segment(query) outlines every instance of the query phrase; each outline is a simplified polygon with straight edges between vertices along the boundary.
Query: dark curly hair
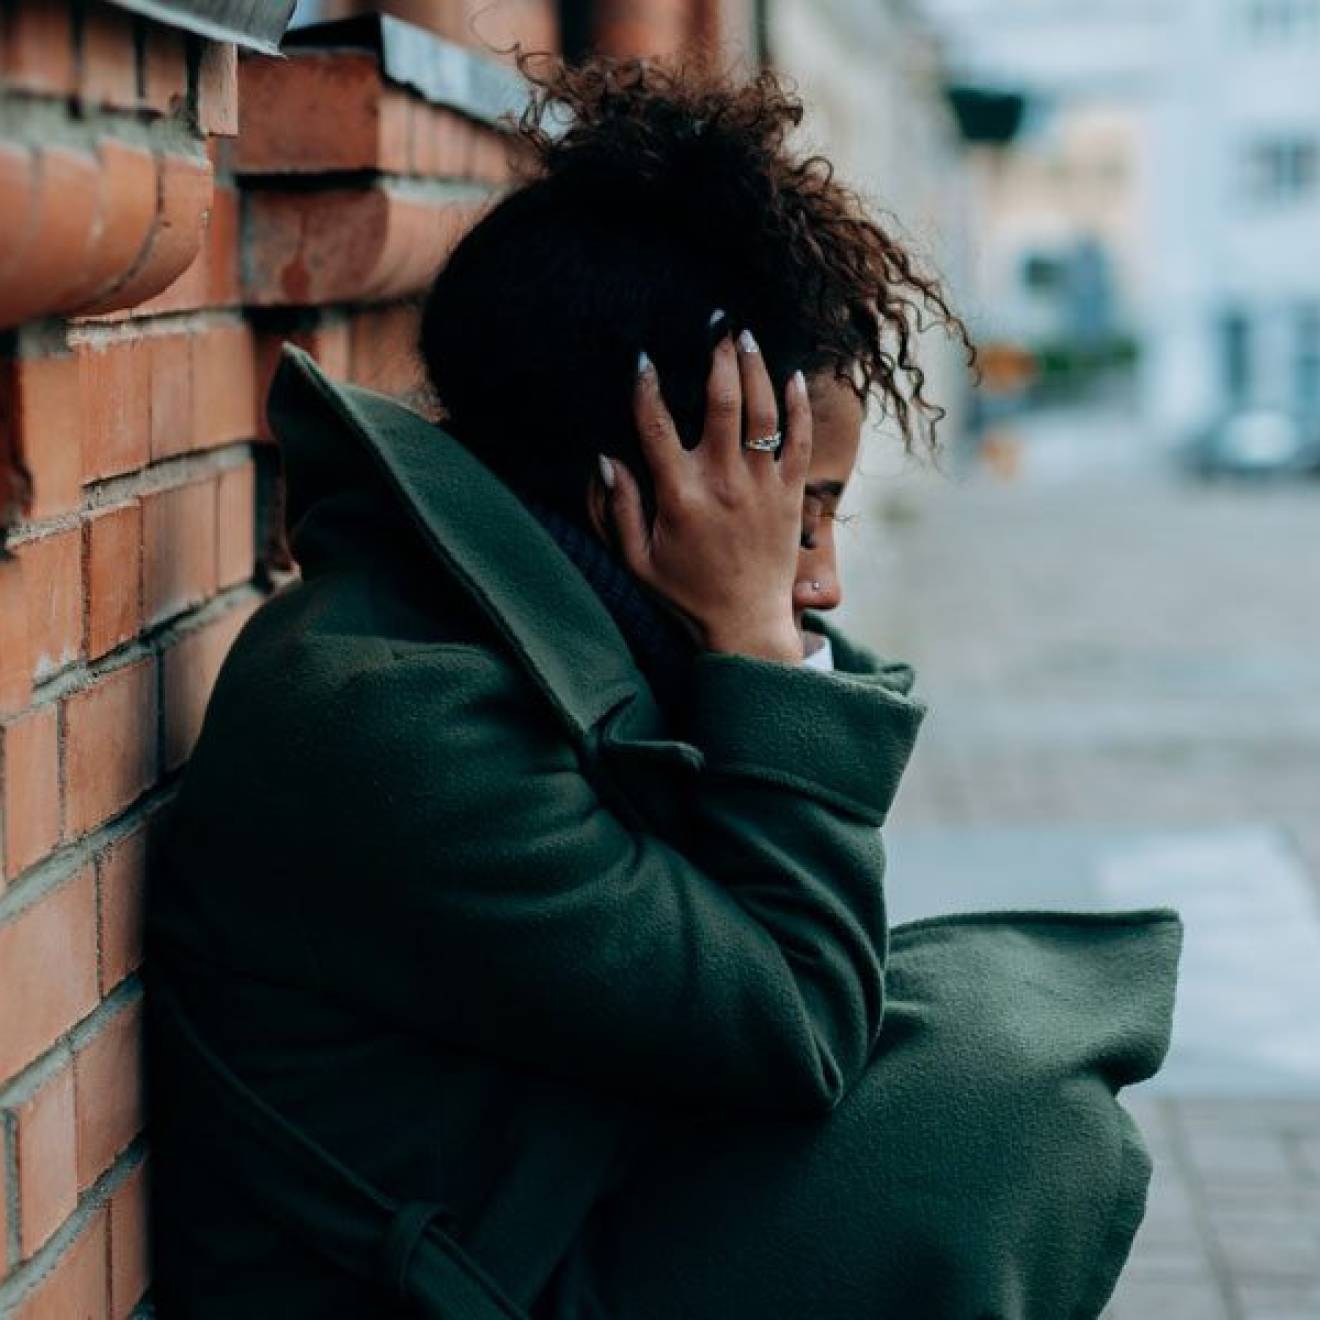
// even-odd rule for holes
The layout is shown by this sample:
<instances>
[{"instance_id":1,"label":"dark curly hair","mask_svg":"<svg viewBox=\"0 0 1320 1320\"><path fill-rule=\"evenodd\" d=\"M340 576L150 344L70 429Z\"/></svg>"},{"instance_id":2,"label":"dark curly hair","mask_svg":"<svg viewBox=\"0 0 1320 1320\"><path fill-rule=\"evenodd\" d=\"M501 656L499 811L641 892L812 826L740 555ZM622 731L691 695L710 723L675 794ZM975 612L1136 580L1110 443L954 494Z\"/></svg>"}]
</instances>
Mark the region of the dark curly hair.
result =
<instances>
[{"instance_id":1,"label":"dark curly hair","mask_svg":"<svg viewBox=\"0 0 1320 1320\"><path fill-rule=\"evenodd\" d=\"M933 447L944 410L927 398L914 342L929 320L956 336L974 359L967 332L935 279L921 272L906 248L875 221L822 156L795 157L785 140L804 115L801 101L769 70L739 84L703 61L677 65L595 57L580 65L518 52L517 62L533 91L516 130L518 183L458 244L432 286L422 320L421 350L451 433L503 476L568 510L579 510L597 450L623 457L640 480L649 511L655 506L630 412L635 362L643 347L656 363L665 397L688 446L699 438L711 345L706 330L712 309L723 308L735 326L751 326L780 395L791 372L830 370L865 399L876 394L910 450L919 442Z\"/></svg>"}]
</instances>

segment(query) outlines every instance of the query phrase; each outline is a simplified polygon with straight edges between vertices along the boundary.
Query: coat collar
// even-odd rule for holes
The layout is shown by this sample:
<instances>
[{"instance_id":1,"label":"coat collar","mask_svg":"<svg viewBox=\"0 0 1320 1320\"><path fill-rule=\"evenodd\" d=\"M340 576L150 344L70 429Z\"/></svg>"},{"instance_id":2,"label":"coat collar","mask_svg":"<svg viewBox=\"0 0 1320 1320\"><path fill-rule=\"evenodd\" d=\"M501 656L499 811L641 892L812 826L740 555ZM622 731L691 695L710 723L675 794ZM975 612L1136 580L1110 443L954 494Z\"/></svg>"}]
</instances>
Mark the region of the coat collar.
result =
<instances>
[{"instance_id":1,"label":"coat collar","mask_svg":"<svg viewBox=\"0 0 1320 1320\"><path fill-rule=\"evenodd\" d=\"M305 351L286 343L269 393L271 415L308 414L352 435L363 446L417 526L435 556L491 620L570 729L584 740L613 708L640 696L654 703L624 639L604 605L557 543L502 481L463 446L406 406L373 391L332 381ZM325 439L319 426L276 427L286 452Z\"/></svg>"}]
</instances>

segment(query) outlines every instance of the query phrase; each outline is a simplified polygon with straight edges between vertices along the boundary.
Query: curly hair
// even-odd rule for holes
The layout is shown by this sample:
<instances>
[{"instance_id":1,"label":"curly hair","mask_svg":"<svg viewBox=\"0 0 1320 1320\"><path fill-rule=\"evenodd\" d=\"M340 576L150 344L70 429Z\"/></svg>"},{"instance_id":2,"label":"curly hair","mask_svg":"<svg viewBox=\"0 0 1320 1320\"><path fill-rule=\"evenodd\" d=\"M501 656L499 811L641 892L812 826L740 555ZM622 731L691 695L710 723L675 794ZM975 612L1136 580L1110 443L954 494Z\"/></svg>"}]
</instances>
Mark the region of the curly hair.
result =
<instances>
[{"instance_id":1,"label":"curly hair","mask_svg":"<svg viewBox=\"0 0 1320 1320\"><path fill-rule=\"evenodd\" d=\"M711 345L705 331L712 309L724 308L734 326L752 327L777 390L799 368L809 375L828 369L865 400L877 396L910 451L920 442L934 450L943 409L928 398L915 340L931 324L941 325L976 358L967 331L938 284L839 180L826 157L795 157L786 140L805 115L803 106L779 75L767 70L742 83L697 59L678 65L595 57L579 65L519 51L516 63L533 90L515 132L517 185L462 239L432 287L423 316L421 348L450 430L499 472L565 507L580 501L597 449L622 457L637 475L650 509L654 501L631 421L633 364L643 348L652 358L685 445L700 437Z\"/></svg>"}]
</instances>

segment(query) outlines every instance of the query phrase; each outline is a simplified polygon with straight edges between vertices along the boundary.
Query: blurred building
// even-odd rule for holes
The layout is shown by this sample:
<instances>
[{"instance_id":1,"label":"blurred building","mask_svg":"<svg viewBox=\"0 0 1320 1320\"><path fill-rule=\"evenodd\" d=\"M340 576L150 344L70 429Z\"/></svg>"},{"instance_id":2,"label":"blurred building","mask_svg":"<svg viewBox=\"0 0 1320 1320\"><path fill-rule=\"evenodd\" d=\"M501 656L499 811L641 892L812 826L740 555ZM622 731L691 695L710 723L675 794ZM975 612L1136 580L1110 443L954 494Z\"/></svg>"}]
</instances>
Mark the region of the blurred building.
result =
<instances>
[{"instance_id":1,"label":"blurred building","mask_svg":"<svg viewBox=\"0 0 1320 1320\"><path fill-rule=\"evenodd\" d=\"M1011 150L979 153L973 164L976 213L974 296L1004 333L1028 339L1061 334L1082 341L1103 331L1134 334L1140 350L1143 411L1159 436L1174 438L1231 408L1262 405L1320 413L1320 0L927 0L928 11L944 32L946 56L957 78L972 85L1023 92L1030 104L1022 132Z\"/></svg>"}]
</instances>

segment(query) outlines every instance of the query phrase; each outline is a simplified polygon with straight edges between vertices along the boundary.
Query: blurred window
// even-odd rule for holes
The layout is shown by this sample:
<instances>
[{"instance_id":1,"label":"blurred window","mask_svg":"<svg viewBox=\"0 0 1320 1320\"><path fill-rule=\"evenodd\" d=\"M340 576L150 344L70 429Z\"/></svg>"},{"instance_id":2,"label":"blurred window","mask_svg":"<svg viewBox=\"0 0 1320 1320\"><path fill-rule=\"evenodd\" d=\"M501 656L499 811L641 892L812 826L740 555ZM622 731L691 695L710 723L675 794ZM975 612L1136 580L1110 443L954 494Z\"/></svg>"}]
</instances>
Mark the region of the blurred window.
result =
<instances>
[{"instance_id":1,"label":"blurred window","mask_svg":"<svg viewBox=\"0 0 1320 1320\"><path fill-rule=\"evenodd\" d=\"M1242 404L1246 399L1249 391L1251 367L1250 323L1244 313L1238 310L1231 310L1223 316L1221 328L1225 387L1229 400L1234 404Z\"/></svg>"},{"instance_id":2,"label":"blurred window","mask_svg":"<svg viewBox=\"0 0 1320 1320\"><path fill-rule=\"evenodd\" d=\"M1320 304L1305 304L1297 309L1295 319L1295 389L1299 409L1311 416L1320 415Z\"/></svg>"},{"instance_id":3,"label":"blurred window","mask_svg":"<svg viewBox=\"0 0 1320 1320\"><path fill-rule=\"evenodd\" d=\"M1311 195L1320 179L1320 147L1314 137L1302 135L1290 135L1258 140L1247 146L1245 166L1247 194L1257 201L1279 204L1295 201Z\"/></svg>"}]
</instances>

